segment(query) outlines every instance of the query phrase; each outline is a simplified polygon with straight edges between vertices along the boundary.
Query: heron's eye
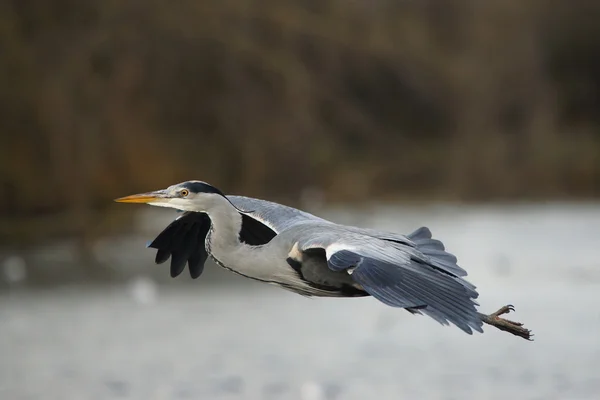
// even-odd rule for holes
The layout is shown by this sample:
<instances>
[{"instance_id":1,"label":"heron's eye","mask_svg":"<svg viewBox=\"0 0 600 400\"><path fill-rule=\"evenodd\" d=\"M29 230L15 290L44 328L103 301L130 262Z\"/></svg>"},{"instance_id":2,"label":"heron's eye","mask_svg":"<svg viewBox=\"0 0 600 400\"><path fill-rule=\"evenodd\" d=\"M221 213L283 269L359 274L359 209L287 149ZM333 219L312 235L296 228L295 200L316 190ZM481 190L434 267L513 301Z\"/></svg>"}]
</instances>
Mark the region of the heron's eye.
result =
<instances>
[{"instance_id":1,"label":"heron's eye","mask_svg":"<svg viewBox=\"0 0 600 400\"><path fill-rule=\"evenodd\" d=\"M189 195L189 191L186 189L184 189L180 191L180 196L183 197L187 197Z\"/></svg>"}]
</instances>

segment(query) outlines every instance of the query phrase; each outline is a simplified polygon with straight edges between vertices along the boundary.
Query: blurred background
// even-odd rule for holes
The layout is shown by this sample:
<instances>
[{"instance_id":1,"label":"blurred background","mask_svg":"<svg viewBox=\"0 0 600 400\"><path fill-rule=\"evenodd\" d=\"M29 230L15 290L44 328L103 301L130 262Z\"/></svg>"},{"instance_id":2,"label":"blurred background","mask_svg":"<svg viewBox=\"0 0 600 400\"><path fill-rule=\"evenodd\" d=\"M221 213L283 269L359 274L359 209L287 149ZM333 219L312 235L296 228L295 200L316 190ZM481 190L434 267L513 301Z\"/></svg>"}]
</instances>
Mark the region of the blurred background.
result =
<instances>
[{"instance_id":1,"label":"blurred background","mask_svg":"<svg viewBox=\"0 0 600 400\"><path fill-rule=\"evenodd\" d=\"M600 3L584 0L563 1L267 0L141 1L3 0L0 5L0 399L393 399L402 398L435 399L596 399L600 390L600 93ZM144 246L176 216L173 211L113 204L116 197L165 187L189 179L207 180L227 193L265 198L301 208L338 222L407 233L425 224L454 253L480 291L482 310L490 312L509 302L518 307L516 316L538 334L532 344L491 329L474 337L371 300L308 299L265 285L257 285L209 265L202 279L168 278L168 267L153 265L154 253Z\"/></svg>"}]
</instances>

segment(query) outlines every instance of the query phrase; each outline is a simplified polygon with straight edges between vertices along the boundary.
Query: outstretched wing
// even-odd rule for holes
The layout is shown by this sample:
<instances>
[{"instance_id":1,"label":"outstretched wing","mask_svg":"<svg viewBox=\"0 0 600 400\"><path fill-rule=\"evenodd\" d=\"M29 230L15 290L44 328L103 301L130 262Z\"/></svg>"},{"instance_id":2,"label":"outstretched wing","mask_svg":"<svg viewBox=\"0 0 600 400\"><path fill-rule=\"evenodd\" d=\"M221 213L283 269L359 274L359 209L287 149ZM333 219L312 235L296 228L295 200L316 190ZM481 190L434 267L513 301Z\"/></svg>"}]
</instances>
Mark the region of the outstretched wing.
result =
<instances>
[{"instance_id":1,"label":"outstretched wing","mask_svg":"<svg viewBox=\"0 0 600 400\"><path fill-rule=\"evenodd\" d=\"M263 200L240 196L227 196L230 201L247 215L267 226L277 233L296 225L305 224L311 225L318 224L326 231L328 226L341 227L339 225L309 213L287 206ZM403 235L398 233L344 225L342 229L359 235L363 235L414 248L418 248L435 267L448 270L452 274L462 277L467 275L466 271L457 265L457 260L455 256L447 252L442 242L433 238L429 229L425 227L420 228L408 235Z\"/></svg>"},{"instance_id":2,"label":"outstretched wing","mask_svg":"<svg viewBox=\"0 0 600 400\"><path fill-rule=\"evenodd\" d=\"M473 285L462 278L467 273L456 265L456 258L444 250L441 242L434 240L427 228L422 228L412 234L404 237L406 244L396 240L377 238L377 231L367 231L369 234L360 234L355 231L339 232L324 229L322 234L313 234L305 240L298 243L300 250L310 253L311 249L319 248L324 249L328 268L334 271L346 271L356 283L372 296L389 306L405 308L411 312L425 314L445 325L452 323L470 335L473 330L482 332L482 322L476 309L478 293Z\"/></svg>"}]
</instances>

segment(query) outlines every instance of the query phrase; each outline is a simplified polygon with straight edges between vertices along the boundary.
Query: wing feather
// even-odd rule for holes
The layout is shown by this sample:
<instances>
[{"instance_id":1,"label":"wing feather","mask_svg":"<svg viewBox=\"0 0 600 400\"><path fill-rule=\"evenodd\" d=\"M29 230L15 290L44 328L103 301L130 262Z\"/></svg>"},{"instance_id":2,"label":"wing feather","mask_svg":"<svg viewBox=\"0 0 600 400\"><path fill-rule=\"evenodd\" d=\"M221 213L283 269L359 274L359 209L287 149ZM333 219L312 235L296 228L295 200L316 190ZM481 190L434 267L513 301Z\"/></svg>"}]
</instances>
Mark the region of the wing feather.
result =
<instances>
[{"instance_id":1,"label":"wing feather","mask_svg":"<svg viewBox=\"0 0 600 400\"><path fill-rule=\"evenodd\" d=\"M157 264L161 264L167 261L171 256L171 252L168 250L163 248L159 248L156 253L155 262Z\"/></svg>"},{"instance_id":2,"label":"wing feather","mask_svg":"<svg viewBox=\"0 0 600 400\"><path fill-rule=\"evenodd\" d=\"M475 286L461 277L467 273L456 265L456 257L440 249L440 245L432 241L429 230L421 231L422 237L415 239L423 241L429 246L424 250L408 238L406 243L376 238L369 235L362 235L352 231L333 231L327 233L313 234L299 246L304 251L310 248L321 247L325 250L329 268L335 271L347 271L355 282L376 299L390 306L409 309L412 313L424 314L445 325L452 323L470 335L474 330L482 332L482 323L476 308L477 304L475 300L478 296Z\"/></svg>"},{"instance_id":3,"label":"wing feather","mask_svg":"<svg viewBox=\"0 0 600 400\"><path fill-rule=\"evenodd\" d=\"M190 274L193 278L199 277L203 271L205 263L208 257L205 247L205 239L210 227L210 220L206 214L194 212L184 212L183 214L168 225L147 247L157 249L155 260L156 264L160 264L165 262L171 257L170 272L172 277L178 276L185 268L186 262L188 263Z\"/></svg>"}]
</instances>

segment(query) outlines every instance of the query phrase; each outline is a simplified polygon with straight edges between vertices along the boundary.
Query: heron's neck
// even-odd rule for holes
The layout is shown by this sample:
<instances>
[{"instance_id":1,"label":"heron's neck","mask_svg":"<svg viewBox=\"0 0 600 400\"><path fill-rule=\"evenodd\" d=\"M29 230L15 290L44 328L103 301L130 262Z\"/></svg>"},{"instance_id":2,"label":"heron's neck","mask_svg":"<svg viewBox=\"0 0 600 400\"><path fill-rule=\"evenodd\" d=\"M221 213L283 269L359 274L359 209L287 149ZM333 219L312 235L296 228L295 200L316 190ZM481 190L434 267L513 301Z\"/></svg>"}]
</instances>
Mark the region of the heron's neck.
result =
<instances>
[{"instance_id":1,"label":"heron's neck","mask_svg":"<svg viewBox=\"0 0 600 400\"><path fill-rule=\"evenodd\" d=\"M244 275L252 277L255 266L261 263L261 252L254 248L240 241L240 233L242 226L242 217L238 211L225 199L218 199L207 211L209 217L211 221L211 228L206 239L207 249L209 253L218 263L227 268L231 269Z\"/></svg>"},{"instance_id":2,"label":"heron's neck","mask_svg":"<svg viewBox=\"0 0 600 400\"><path fill-rule=\"evenodd\" d=\"M214 204L208 212L208 215L211 221L211 229L207 237L212 251L230 251L235 250L245 245L239 241L239 235L242 225L242 218L239 212L230 204L224 200Z\"/></svg>"}]
</instances>

